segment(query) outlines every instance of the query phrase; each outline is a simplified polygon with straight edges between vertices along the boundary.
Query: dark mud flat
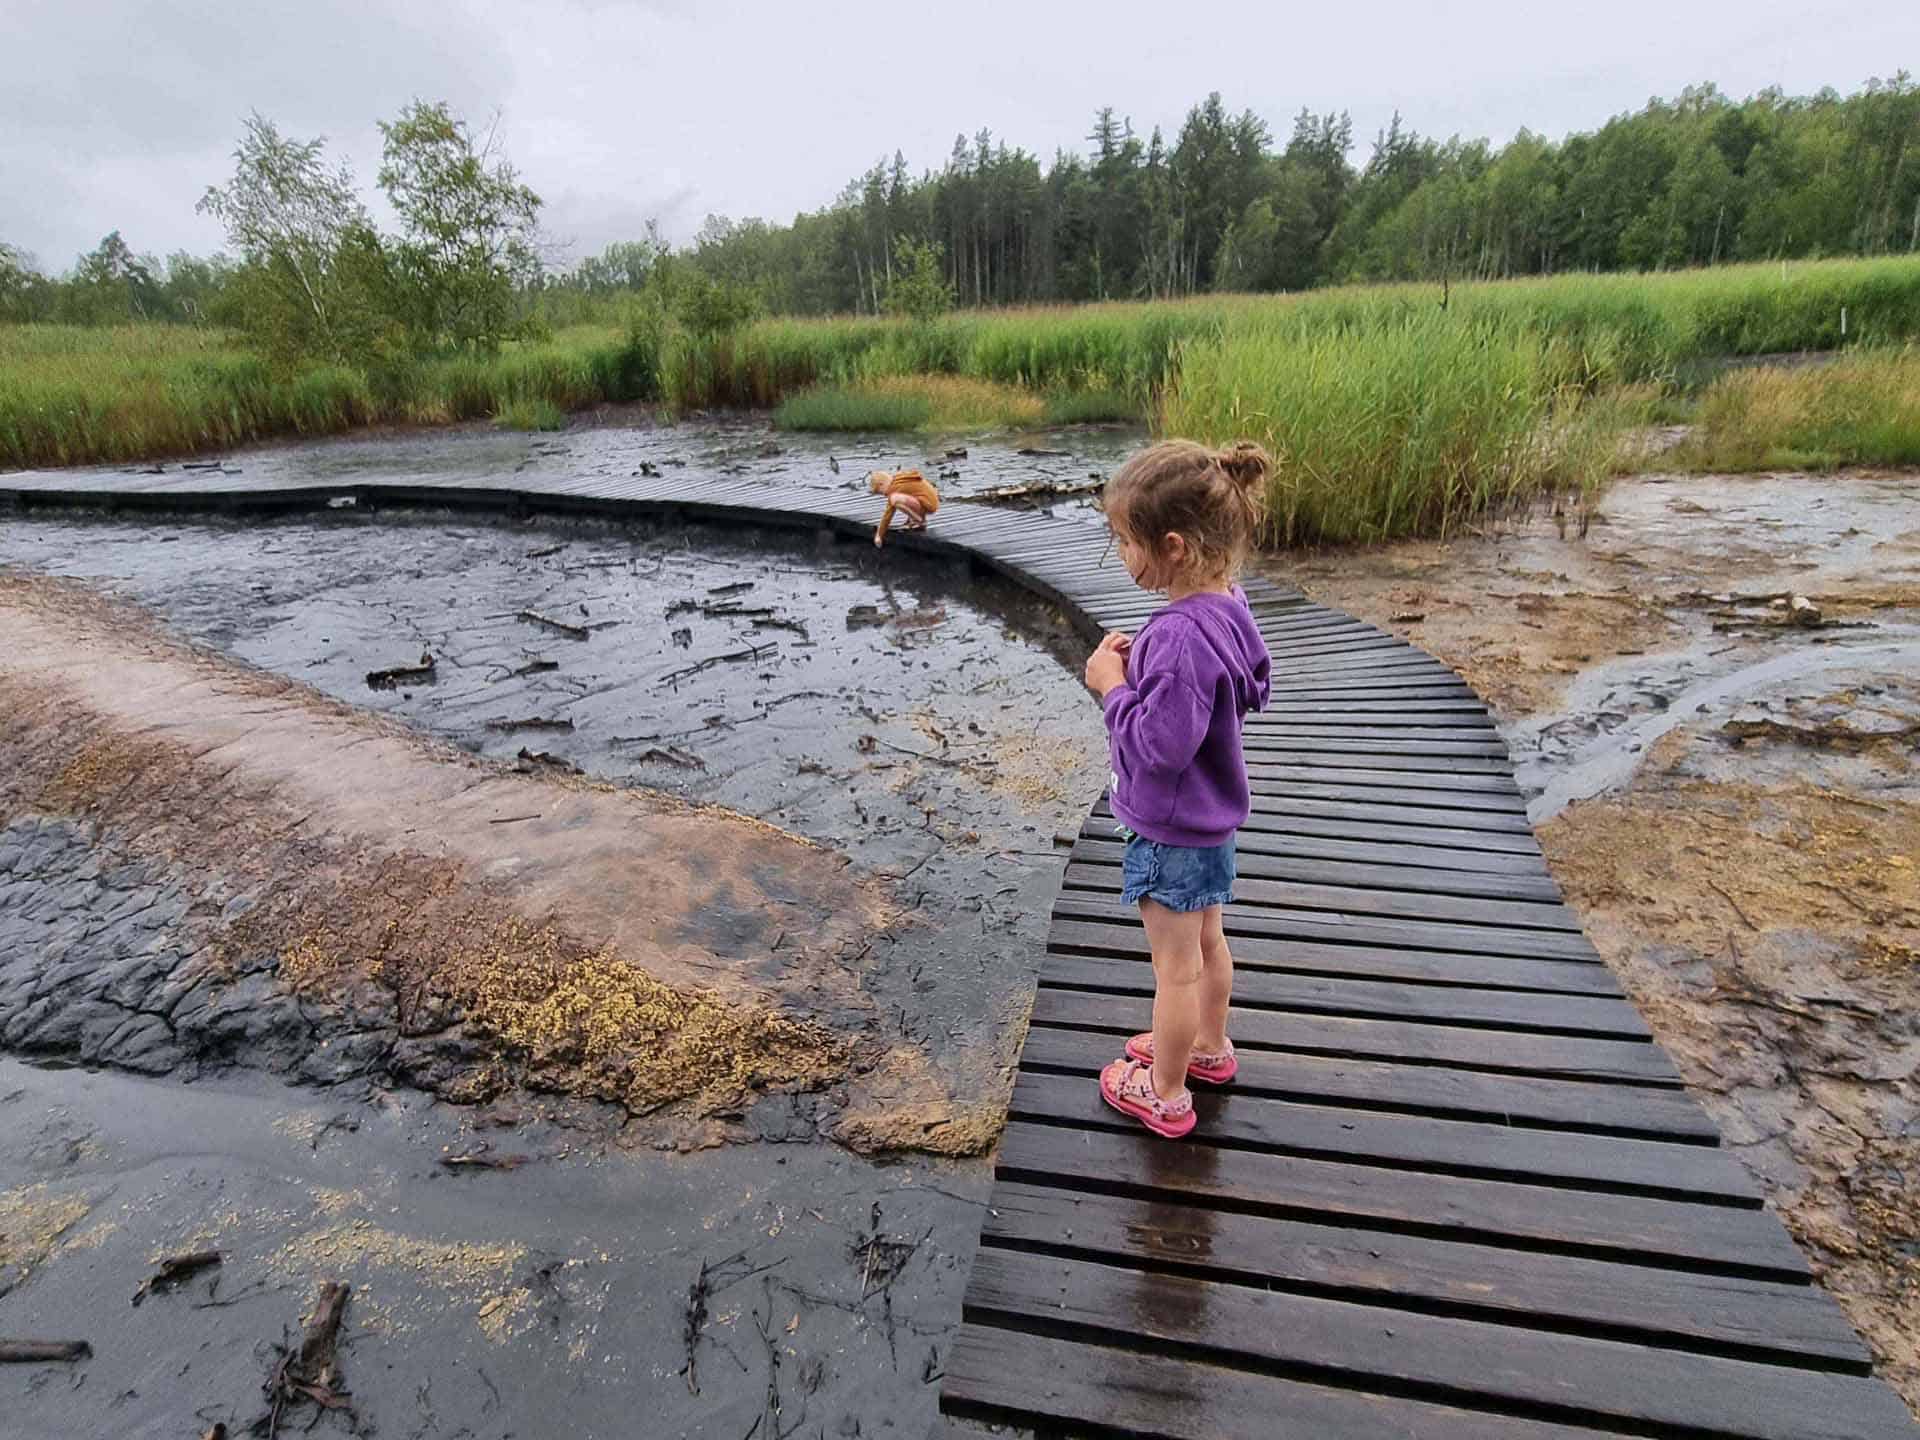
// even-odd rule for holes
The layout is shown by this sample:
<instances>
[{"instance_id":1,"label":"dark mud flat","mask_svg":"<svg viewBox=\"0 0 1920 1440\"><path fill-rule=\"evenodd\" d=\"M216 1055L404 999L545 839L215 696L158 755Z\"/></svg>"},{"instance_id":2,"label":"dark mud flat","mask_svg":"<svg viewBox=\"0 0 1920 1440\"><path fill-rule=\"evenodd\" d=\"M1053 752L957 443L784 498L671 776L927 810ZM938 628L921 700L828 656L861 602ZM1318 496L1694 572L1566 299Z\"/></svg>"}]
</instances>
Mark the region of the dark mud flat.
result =
<instances>
[{"instance_id":1,"label":"dark mud flat","mask_svg":"<svg viewBox=\"0 0 1920 1440\"><path fill-rule=\"evenodd\" d=\"M663 788L756 816L847 852L856 862L903 875L957 852L970 858L1051 851L1052 821L1074 816L1102 777L1100 722L1065 668L1080 658L1058 613L1013 591L905 555L842 542L823 553L786 535L703 527L489 526L414 515L317 523L138 525L82 521L14 522L0 538L0 563L83 580L151 609L182 635L355 705L397 716L487 757L574 766L596 777ZM423 671L431 672L370 686L379 671Z\"/></svg>"},{"instance_id":2,"label":"dark mud flat","mask_svg":"<svg viewBox=\"0 0 1920 1440\"><path fill-rule=\"evenodd\" d=\"M491 1133L498 1152L529 1157L518 1169L448 1172L439 1159L476 1147L458 1115L402 1093L362 1104L348 1096L209 1081L187 1087L109 1073L43 1070L0 1057L0 1332L89 1342L92 1358L68 1365L0 1366L0 1432L13 1440L202 1436L217 1423L238 1437L269 1412L261 1387L327 1278L350 1284L338 1360L361 1435L399 1437L923 1435L931 1421L944 1338L956 1319L987 1181L982 1166L912 1157L880 1168L831 1146L735 1147L688 1156L620 1151L584 1116L572 1128L545 1121ZM223 1264L134 1307L129 1300L161 1256L214 1248ZM300 1405L285 1415L280 1433L348 1434L347 1416Z\"/></svg>"},{"instance_id":3,"label":"dark mud flat","mask_svg":"<svg viewBox=\"0 0 1920 1440\"><path fill-rule=\"evenodd\" d=\"M1107 424L1045 429L1011 437L941 436L893 433L798 433L775 430L763 415L697 417L679 425L605 425L578 423L561 432L541 434L505 432L482 426L359 435L313 442L272 442L219 456L227 473L270 484L407 483L456 477L471 486L505 485L532 472L616 478L648 473L749 477L828 489L866 490L865 474L874 469L920 468L949 500L1015 485L1072 486L1108 475L1147 438L1142 425ZM1083 500L1040 501L1031 506L1077 512L1088 508Z\"/></svg>"},{"instance_id":4,"label":"dark mud flat","mask_svg":"<svg viewBox=\"0 0 1920 1440\"><path fill-rule=\"evenodd\" d=\"M95 1356L71 1366L0 1367L0 1434L178 1435L263 1414L261 1387L324 1279L352 1284L340 1355L364 1434L924 1434L990 1178L985 1162L900 1153L870 1161L820 1138L820 1107L804 1095L770 1094L723 1120L729 1145L679 1154L671 1119L545 1096L502 1096L482 1110L436 1104L379 1073L295 1089L227 1065L299 1072L248 1052L245 994L222 1016L216 1053L171 1056L155 1028L151 1077L0 1063L0 1334L89 1340ZM536 774L566 768L727 806L831 847L895 896L904 917L858 958L862 1032L998 1108L1059 864L1052 837L1073 827L1101 775L1098 718L1061 662L1065 636L1048 614L945 572L855 545L819 552L775 536L341 520L252 526L12 522L0 538L0 565L81 579L152 609L176 634ZM0 889L0 946L71 921L77 969L149 958L176 934L196 877L106 863L68 821L17 816ZM127 1300L163 1256L212 1247L227 1256L219 1270L133 1309ZM700 942L725 954L738 918L717 914ZM67 1054L115 1039L76 1026ZM425 671L370 689L370 672ZM540 818L498 815L502 835ZM447 1154L484 1162L447 1171Z\"/></svg>"}]
</instances>

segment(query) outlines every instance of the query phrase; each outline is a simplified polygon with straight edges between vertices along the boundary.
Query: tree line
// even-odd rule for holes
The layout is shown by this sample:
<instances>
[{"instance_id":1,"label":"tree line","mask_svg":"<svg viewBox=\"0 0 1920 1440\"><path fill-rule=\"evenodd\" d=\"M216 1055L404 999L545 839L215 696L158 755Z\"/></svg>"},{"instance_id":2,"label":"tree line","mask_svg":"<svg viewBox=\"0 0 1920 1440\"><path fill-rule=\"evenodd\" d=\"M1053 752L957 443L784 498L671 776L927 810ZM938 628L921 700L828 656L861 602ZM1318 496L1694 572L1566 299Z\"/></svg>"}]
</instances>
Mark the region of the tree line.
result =
<instances>
[{"instance_id":1,"label":"tree line","mask_svg":"<svg viewBox=\"0 0 1920 1440\"><path fill-rule=\"evenodd\" d=\"M983 131L957 140L944 168L911 177L899 152L848 184L833 204L782 226L711 218L692 244L694 257L713 272L759 288L771 308L801 313L883 309L900 236L942 248L946 275L960 303L974 305L1180 296L1209 291L1276 291L1355 281L1493 279L1571 271L1675 268L1728 261L1915 252L1920 246L1920 89L1904 71L1850 95L1788 96L1772 89L1737 103L1705 84L1556 143L1523 129L1508 144L1421 136L1396 115L1358 165L1350 115L1299 113L1282 143L1252 109L1231 114L1217 92L1193 108L1170 140L1156 127L1144 138L1111 108L1097 112L1084 153L1061 151L1048 163Z\"/></svg>"},{"instance_id":2,"label":"tree line","mask_svg":"<svg viewBox=\"0 0 1920 1440\"><path fill-rule=\"evenodd\" d=\"M1170 140L1157 125L1144 137L1114 108L1096 113L1084 152L1060 150L1048 162L983 130L958 138L943 166L913 175L900 151L849 182L831 204L782 224L714 216L677 252L654 230L567 267L542 262L535 225L540 199L445 107L417 104L388 126L379 181L403 221L400 236L376 235L345 169L328 170L318 143L287 140L256 115L236 156L236 177L201 202L227 225L232 257L137 256L115 232L57 280L0 243L0 318L96 322L134 318L245 323L280 348L345 356L410 344L490 347L539 317L558 322L600 314L606 298L639 292L671 304L697 328L722 328L754 313L933 312L950 303L978 306L1298 289L1342 281L1494 279L1575 270L1661 269L1742 260L1915 252L1920 246L1920 89L1905 71L1853 93L1793 97L1771 89L1737 102L1705 84L1556 142L1522 129L1508 144L1421 136L1396 115L1359 163L1349 114L1299 112L1283 142L1251 108L1232 114L1216 92L1191 109Z\"/></svg>"}]
</instances>

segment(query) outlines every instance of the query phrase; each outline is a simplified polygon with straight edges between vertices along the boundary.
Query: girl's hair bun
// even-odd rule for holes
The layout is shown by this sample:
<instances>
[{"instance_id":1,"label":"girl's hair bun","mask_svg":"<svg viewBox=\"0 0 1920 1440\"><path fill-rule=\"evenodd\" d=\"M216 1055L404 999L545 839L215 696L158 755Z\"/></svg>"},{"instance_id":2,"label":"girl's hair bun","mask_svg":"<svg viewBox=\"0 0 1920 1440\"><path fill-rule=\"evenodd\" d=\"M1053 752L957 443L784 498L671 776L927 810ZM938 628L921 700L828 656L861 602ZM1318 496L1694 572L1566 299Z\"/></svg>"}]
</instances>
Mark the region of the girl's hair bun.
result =
<instances>
[{"instance_id":1,"label":"girl's hair bun","mask_svg":"<svg viewBox=\"0 0 1920 1440\"><path fill-rule=\"evenodd\" d=\"M1217 452L1216 460L1221 469L1236 486L1246 490L1258 490L1263 488L1272 470L1272 461L1267 452L1258 444L1243 440Z\"/></svg>"}]
</instances>

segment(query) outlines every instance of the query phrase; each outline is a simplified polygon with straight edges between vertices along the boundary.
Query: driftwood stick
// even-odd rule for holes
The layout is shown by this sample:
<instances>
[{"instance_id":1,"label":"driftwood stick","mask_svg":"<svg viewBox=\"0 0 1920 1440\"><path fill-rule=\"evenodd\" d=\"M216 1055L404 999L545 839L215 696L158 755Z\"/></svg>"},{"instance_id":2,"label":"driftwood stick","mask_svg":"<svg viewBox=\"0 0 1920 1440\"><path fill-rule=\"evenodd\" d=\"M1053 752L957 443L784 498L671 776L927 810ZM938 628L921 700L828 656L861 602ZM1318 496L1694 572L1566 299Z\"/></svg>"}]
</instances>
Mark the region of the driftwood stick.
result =
<instances>
[{"instance_id":1,"label":"driftwood stick","mask_svg":"<svg viewBox=\"0 0 1920 1440\"><path fill-rule=\"evenodd\" d=\"M59 1341L0 1339L0 1363L39 1363L76 1361L90 1357L93 1352L90 1343L83 1340Z\"/></svg>"},{"instance_id":2,"label":"driftwood stick","mask_svg":"<svg viewBox=\"0 0 1920 1440\"><path fill-rule=\"evenodd\" d=\"M587 641L592 633L587 628L556 620L528 610L516 612L515 618L522 622L541 627L575 640Z\"/></svg>"}]
</instances>

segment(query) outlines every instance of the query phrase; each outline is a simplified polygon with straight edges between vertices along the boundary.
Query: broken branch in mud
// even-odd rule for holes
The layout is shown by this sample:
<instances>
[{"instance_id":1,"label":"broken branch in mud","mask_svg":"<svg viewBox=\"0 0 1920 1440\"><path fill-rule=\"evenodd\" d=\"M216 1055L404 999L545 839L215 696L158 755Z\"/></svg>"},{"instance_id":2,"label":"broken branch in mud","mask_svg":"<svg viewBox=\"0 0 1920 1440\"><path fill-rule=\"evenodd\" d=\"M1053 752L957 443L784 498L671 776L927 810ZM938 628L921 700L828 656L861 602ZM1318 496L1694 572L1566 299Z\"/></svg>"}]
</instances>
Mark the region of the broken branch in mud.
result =
<instances>
[{"instance_id":1,"label":"broken branch in mud","mask_svg":"<svg viewBox=\"0 0 1920 1440\"><path fill-rule=\"evenodd\" d=\"M368 672L365 677L367 686L373 689L394 689L402 685L432 683L437 677L436 662L430 652L423 651L419 663L413 666L401 666Z\"/></svg>"},{"instance_id":2,"label":"broken branch in mud","mask_svg":"<svg viewBox=\"0 0 1920 1440\"><path fill-rule=\"evenodd\" d=\"M222 1255L217 1251L204 1251L179 1255L162 1260L156 1273L143 1282L133 1295L131 1305L138 1307L149 1294L173 1288L203 1270L222 1264Z\"/></svg>"},{"instance_id":3,"label":"broken branch in mud","mask_svg":"<svg viewBox=\"0 0 1920 1440\"><path fill-rule=\"evenodd\" d=\"M1836 721L1812 726L1795 726L1771 719L1736 719L1722 723L1721 732L1739 744L1752 739L1771 739L1815 748L1857 753L1879 745L1920 745L1920 721L1884 730L1863 730Z\"/></svg>"},{"instance_id":4,"label":"broken branch in mud","mask_svg":"<svg viewBox=\"0 0 1920 1440\"><path fill-rule=\"evenodd\" d=\"M523 610L516 613L515 618L521 622L531 624L578 641L587 641L592 633L588 628L556 620L531 611Z\"/></svg>"},{"instance_id":5,"label":"broken branch in mud","mask_svg":"<svg viewBox=\"0 0 1920 1440\"><path fill-rule=\"evenodd\" d=\"M351 1288L341 1282L327 1281L322 1284L298 1349L281 1348L281 1357L263 1388L271 1400L270 1414L254 1424L254 1432L276 1438L284 1411L305 1399L324 1410L341 1410L357 1431L359 1423L337 1369L338 1334Z\"/></svg>"},{"instance_id":6,"label":"broken branch in mud","mask_svg":"<svg viewBox=\"0 0 1920 1440\"><path fill-rule=\"evenodd\" d=\"M578 766L567 760L547 752L534 752L522 746L516 757L526 768L544 767L575 775L583 773Z\"/></svg>"},{"instance_id":7,"label":"broken branch in mud","mask_svg":"<svg viewBox=\"0 0 1920 1440\"><path fill-rule=\"evenodd\" d=\"M0 1339L0 1363L46 1363L69 1362L89 1358L93 1352L90 1343L84 1340L58 1341Z\"/></svg>"},{"instance_id":8,"label":"broken branch in mud","mask_svg":"<svg viewBox=\"0 0 1920 1440\"><path fill-rule=\"evenodd\" d=\"M509 672L512 677L519 678L534 674L551 672L558 669L558 662L542 659L535 659L523 666Z\"/></svg>"},{"instance_id":9,"label":"broken branch in mud","mask_svg":"<svg viewBox=\"0 0 1920 1440\"><path fill-rule=\"evenodd\" d=\"M755 645L743 650L710 657L662 676L659 682L670 686L722 663L733 663L756 660L775 653L778 647L772 643L764 645Z\"/></svg>"},{"instance_id":10,"label":"broken branch in mud","mask_svg":"<svg viewBox=\"0 0 1920 1440\"><path fill-rule=\"evenodd\" d=\"M562 543L527 552L527 558L532 559L545 558L559 553L565 549L566 545Z\"/></svg>"},{"instance_id":11,"label":"broken branch in mud","mask_svg":"<svg viewBox=\"0 0 1920 1440\"><path fill-rule=\"evenodd\" d=\"M575 727L573 721L565 718L525 717L516 719L499 719L486 721L485 729L496 732L509 732L526 730L571 733Z\"/></svg>"},{"instance_id":12,"label":"broken branch in mud","mask_svg":"<svg viewBox=\"0 0 1920 1440\"><path fill-rule=\"evenodd\" d=\"M664 747L652 746L634 757L636 763L660 762L680 768L706 770L706 764L700 757L678 747L669 745Z\"/></svg>"},{"instance_id":13,"label":"broken branch in mud","mask_svg":"<svg viewBox=\"0 0 1920 1440\"><path fill-rule=\"evenodd\" d=\"M969 501L989 504L1040 498L1054 499L1074 497L1101 492L1107 483L1104 478L1091 477L1087 480L1075 481L1039 480L990 488L966 497Z\"/></svg>"},{"instance_id":14,"label":"broken branch in mud","mask_svg":"<svg viewBox=\"0 0 1920 1440\"><path fill-rule=\"evenodd\" d=\"M457 1154L443 1154L437 1162L444 1168L455 1171L466 1169L489 1169L512 1171L526 1163L531 1157L521 1154L495 1155L489 1145L483 1145L474 1150Z\"/></svg>"},{"instance_id":15,"label":"broken branch in mud","mask_svg":"<svg viewBox=\"0 0 1920 1440\"><path fill-rule=\"evenodd\" d=\"M778 629L798 634L804 638L810 638L808 628L801 622L782 618L773 607L748 607L733 603L715 603L684 599L666 608L665 618L671 620L683 614L698 613L708 618L748 620L755 629ZM676 637L684 632L690 637L690 632L675 631ZM730 590L738 587L723 587Z\"/></svg>"}]
</instances>

